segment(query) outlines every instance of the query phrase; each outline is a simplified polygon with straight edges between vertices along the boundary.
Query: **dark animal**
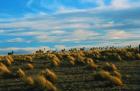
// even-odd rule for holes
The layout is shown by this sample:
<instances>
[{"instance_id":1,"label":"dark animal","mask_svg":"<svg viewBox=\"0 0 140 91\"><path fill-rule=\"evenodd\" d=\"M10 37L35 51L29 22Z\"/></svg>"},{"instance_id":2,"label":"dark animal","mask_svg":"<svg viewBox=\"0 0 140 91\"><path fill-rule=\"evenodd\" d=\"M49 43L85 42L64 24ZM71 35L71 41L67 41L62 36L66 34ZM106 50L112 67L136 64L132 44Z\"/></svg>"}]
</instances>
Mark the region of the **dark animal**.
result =
<instances>
[{"instance_id":1,"label":"dark animal","mask_svg":"<svg viewBox=\"0 0 140 91\"><path fill-rule=\"evenodd\" d=\"M13 55L14 54L13 50L12 52L8 52L8 55Z\"/></svg>"}]
</instances>

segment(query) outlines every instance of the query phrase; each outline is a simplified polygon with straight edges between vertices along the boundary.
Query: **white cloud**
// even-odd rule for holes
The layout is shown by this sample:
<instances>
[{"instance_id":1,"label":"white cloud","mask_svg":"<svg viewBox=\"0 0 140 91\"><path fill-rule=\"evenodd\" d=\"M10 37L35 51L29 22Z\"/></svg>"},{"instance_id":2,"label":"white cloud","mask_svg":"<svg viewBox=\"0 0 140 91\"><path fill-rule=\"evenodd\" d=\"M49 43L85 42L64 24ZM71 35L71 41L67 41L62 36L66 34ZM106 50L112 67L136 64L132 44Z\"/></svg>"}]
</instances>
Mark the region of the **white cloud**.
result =
<instances>
[{"instance_id":1,"label":"white cloud","mask_svg":"<svg viewBox=\"0 0 140 91\"><path fill-rule=\"evenodd\" d=\"M75 30L72 34L72 38L73 38L77 40L81 40L79 41L89 39L94 37L98 35L100 35L96 32L87 30Z\"/></svg>"},{"instance_id":2,"label":"white cloud","mask_svg":"<svg viewBox=\"0 0 140 91\"><path fill-rule=\"evenodd\" d=\"M22 38L15 38L13 39L7 40L7 42L28 42L26 41Z\"/></svg>"},{"instance_id":3,"label":"white cloud","mask_svg":"<svg viewBox=\"0 0 140 91\"><path fill-rule=\"evenodd\" d=\"M116 9L129 8L131 7L131 2L130 4L128 0L112 0L111 4L111 8L112 7Z\"/></svg>"},{"instance_id":4,"label":"white cloud","mask_svg":"<svg viewBox=\"0 0 140 91\"><path fill-rule=\"evenodd\" d=\"M123 39L128 38L132 35L131 34L122 30L116 30L114 31L115 30L108 32L107 36L109 37L107 38L114 39Z\"/></svg>"}]
</instances>

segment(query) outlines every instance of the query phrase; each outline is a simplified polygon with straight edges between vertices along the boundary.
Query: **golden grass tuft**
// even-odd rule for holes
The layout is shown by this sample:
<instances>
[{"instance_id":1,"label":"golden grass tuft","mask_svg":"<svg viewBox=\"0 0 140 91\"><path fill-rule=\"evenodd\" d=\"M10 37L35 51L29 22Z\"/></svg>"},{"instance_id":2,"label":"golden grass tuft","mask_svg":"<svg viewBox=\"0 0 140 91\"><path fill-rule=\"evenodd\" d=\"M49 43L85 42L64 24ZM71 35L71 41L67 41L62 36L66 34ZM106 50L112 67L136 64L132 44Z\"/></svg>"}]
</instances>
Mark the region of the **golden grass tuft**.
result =
<instances>
[{"instance_id":1,"label":"golden grass tuft","mask_svg":"<svg viewBox=\"0 0 140 91\"><path fill-rule=\"evenodd\" d=\"M111 67L113 71L117 70L117 68L115 64L111 64Z\"/></svg>"},{"instance_id":2,"label":"golden grass tuft","mask_svg":"<svg viewBox=\"0 0 140 91\"><path fill-rule=\"evenodd\" d=\"M93 70L96 70L98 67L98 65L94 63L90 63L89 65L88 63L88 67Z\"/></svg>"},{"instance_id":3,"label":"golden grass tuft","mask_svg":"<svg viewBox=\"0 0 140 91\"><path fill-rule=\"evenodd\" d=\"M30 63L28 63L27 66L29 69L34 69L34 65Z\"/></svg>"},{"instance_id":4,"label":"golden grass tuft","mask_svg":"<svg viewBox=\"0 0 140 91\"><path fill-rule=\"evenodd\" d=\"M81 63L86 63L84 61L85 59L86 58L80 55L77 55L77 60Z\"/></svg>"},{"instance_id":5,"label":"golden grass tuft","mask_svg":"<svg viewBox=\"0 0 140 91\"><path fill-rule=\"evenodd\" d=\"M48 80L46 80L46 86L48 90L49 91L57 91L57 88Z\"/></svg>"},{"instance_id":6,"label":"golden grass tuft","mask_svg":"<svg viewBox=\"0 0 140 91\"><path fill-rule=\"evenodd\" d=\"M25 60L31 62L33 61L33 58L30 56L25 56Z\"/></svg>"},{"instance_id":7,"label":"golden grass tuft","mask_svg":"<svg viewBox=\"0 0 140 91\"><path fill-rule=\"evenodd\" d=\"M115 85L118 86L123 86L123 83L121 79L117 77L113 76L111 76L109 80Z\"/></svg>"},{"instance_id":8,"label":"golden grass tuft","mask_svg":"<svg viewBox=\"0 0 140 91\"><path fill-rule=\"evenodd\" d=\"M110 63L106 62L103 66L103 69L109 71L113 71L117 70L117 68L115 64Z\"/></svg>"},{"instance_id":9,"label":"golden grass tuft","mask_svg":"<svg viewBox=\"0 0 140 91\"><path fill-rule=\"evenodd\" d=\"M86 58L85 61L85 63L90 64L90 63L94 63L93 59L89 58Z\"/></svg>"},{"instance_id":10,"label":"golden grass tuft","mask_svg":"<svg viewBox=\"0 0 140 91\"><path fill-rule=\"evenodd\" d=\"M42 88L49 91L57 91L57 88L48 80L43 76L42 75L38 75L36 78L36 83Z\"/></svg>"},{"instance_id":11,"label":"golden grass tuft","mask_svg":"<svg viewBox=\"0 0 140 91\"><path fill-rule=\"evenodd\" d=\"M120 78L120 80L122 76L121 75L118 71L113 71L113 75L116 77Z\"/></svg>"},{"instance_id":12,"label":"golden grass tuft","mask_svg":"<svg viewBox=\"0 0 140 91\"><path fill-rule=\"evenodd\" d=\"M5 57L6 61L7 64L9 65L13 64L11 63L14 62L14 58L13 60L12 56L9 55Z\"/></svg>"},{"instance_id":13,"label":"golden grass tuft","mask_svg":"<svg viewBox=\"0 0 140 91\"><path fill-rule=\"evenodd\" d=\"M55 57L51 58L51 61L53 65L57 67L60 66L61 62L58 57Z\"/></svg>"},{"instance_id":14,"label":"golden grass tuft","mask_svg":"<svg viewBox=\"0 0 140 91\"><path fill-rule=\"evenodd\" d=\"M106 71L103 70L99 72L99 75L100 77L109 81L115 85L118 86L123 86L123 82L122 82L121 78L117 77L118 76L113 76L107 71Z\"/></svg>"},{"instance_id":15,"label":"golden grass tuft","mask_svg":"<svg viewBox=\"0 0 140 91\"><path fill-rule=\"evenodd\" d=\"M0 72L2 72L4 74L11 74L11 72L8 68L7 66L2 63L0 63Z\"/></svg>"},{"instance_id":16,"label":"golden grass tuft","mask_svg":"<svg viewBox=\"0 0 140 91\"><path fill-rule=\"evenodd\" d=\"M36 83L34 83L34 79L30 76L25 76L24 78L23 76L23 81L27 84L32 86Z\"/></svg>"},{"instance_id":17,"label":"golden grass tuft","mask_svg":"<svg viewBox=\"0 0 140 91\"><path fill-rule=\"evenodd\" d=\"M99 72L99 76L104 79L110 79L111 76L109 72L107 71L102 70Z\"/></svg>"},{"instance_id":18,"label":"golden grass tuft","mask_svg":"<svg viewBox=\"0 0 140 91\"><path fill-rule=\"evenodd\" d=\"M25 73L20 67L17 72L17 73L20 78L25 77Z\"/></svg>"},{"instance_id":19,"label":"golden grass tuft","mask_svg":"<svg viewBox=\"0 0 140 91\"><path fill-rule=\"evenodd\" d=\"M75 61L70 60L69 62L71 65L75 65Z\"/></svg>"},{"instance_id":20,"label":"golden grass tuft","mask_svg":"<svg viewBox=\"0 0 140 91\"><path fill-rule=\"evenodd\" d=\"M57 76L52 70L48 69L46 69L47 74L47 78L48 76L52 82L53 81L57 80Z\"/></svg>"}]
</instances>

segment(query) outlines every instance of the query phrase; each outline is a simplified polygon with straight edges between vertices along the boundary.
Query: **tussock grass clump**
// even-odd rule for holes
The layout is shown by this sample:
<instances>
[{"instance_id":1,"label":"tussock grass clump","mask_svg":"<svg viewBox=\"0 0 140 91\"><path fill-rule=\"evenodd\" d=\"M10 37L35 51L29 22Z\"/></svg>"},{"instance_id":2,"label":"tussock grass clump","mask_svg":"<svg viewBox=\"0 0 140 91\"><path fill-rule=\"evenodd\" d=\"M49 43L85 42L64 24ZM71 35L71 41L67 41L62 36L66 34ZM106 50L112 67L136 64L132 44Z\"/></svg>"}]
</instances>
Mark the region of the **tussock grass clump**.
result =
<instances>
[{"instance_id":1,"label":"tussock grass clump","mask_svg":"<svg viewBox=\"0 0 140 91\"><path fill-rule=\"evenodd\" d=\"M20 78L25 77L26 74L25 73L20 67L17 72L17 73Z\"/></svg>"},{"instance_id":2,"label":"tussock grass clump","mask_svg":"<svg viewBox=\"0 0 140 91\"><path fill-rule=\"evenodd\" d=\"M46 80L46 86L48 91L58 91L56 87L48 80Z\"/></svg>"},{"instance_id":3,"label":"tussock grass clump","mask_svg":"<svg viewBox=\"0 0 140 91\"><path fill-rule=\"evenodd\" d=\"M33 61L33 58L30 56L25 56L25 60L31 62Z\"/></svg>"},{"instance_id":4,"label":"tussock grass clump","mask_svg":"<svg viewBox=\"0 0 140 91\"><path fill-rule=\"evenodd\" d=\"M123 83L121 79L117 77L113 76L111 76L109 80L115 85L118 86L123 86Z\"/></svg>"},{"instance_id":5,"label":"tussock grass clump","mask_svg":"<svg viewBox=\"0 0 140 91\"><path fill-rule=\"evenodd\" d=\"M33 86L35 83L33 77L29 76L25 76L24 78L23 76L23 81L28 85Z\"/></svg>"},{"instance_id":6,"label":"tussock grass clump","mask_svg":"<svg viewBox=\"0 0 140 91\"><path fill-rule=\"evenodd\" d=\"M60 66L60 60L57 58L53 58L52 60L52 64L57 67Z\"/></svg>"},{"instance_id":7,"label":"tussock grass clump","mask_svg":"<svg viewBox=\"0 0 140 91\"><path fill-rule=\"evenodd\" d=\"M85 61L85 57L81 56L82 55L77 55L77 61L80 63L84 64L85 63L84 59Z\"/></svg>"},{"instance_id":8,"label":"tussock grass clump","mask_svg":"<svg viewBox=\"0 0 140 91\"><path fill-rule=\"evenodd\" d=\"M121 75L118 71L113 71L113 74L114 76L119 78L120 80L122 76Z\"/></svg>"},{"instance_id":9,"label":"tussock grass clump","mask_svg":"<svg viewBox=\"0 0 140 91\"><path fill-rule=\"evenodd\" d=\"M110 63L106 62L103 66L103 69L109 71L113 71L117 70L117 68L115 64Z\"/></svg>"},{"instance_id":10,"label":"tussock grass clump","mask_svg":"<svg viewBox=\"0 0 140 91\"><path fill-rule=\"evenodd\" d=\"M14 63L14 58L13 60L12 56L8 55L10 56L7 56L5 57L7 66L8 65L11 65L12 63L13 61Z\"/></svg>"},{"instance_id":11,"label":"tussock grass clump","mask_svg":"<svg viewBox=\"0 0 140 91\"><path fill-rule=\"evenodd\" d=\"M28 63L27 66L29 69L34 69L34 65L30 63Z\"/></svg>"},{"instance_id":12,"label":"tussock grass clump","mask_svg":"<svg viewBox=\"0 0 140 91\"><path fill-rule=\"evenodd\" d=\"M120 78L117 76L112 76L111 73L108 72L108 71L100 70L102 71L98 71L100 72L95 76L99 78L98 79L108 80L109 81L115 85L118 86L123 86L123 82L122 82L121 78Z\"/></svg>"},{"instance_id":13,"label":"tussock grass clump","mask_svg":"<svg viewBox=\"0 0 140 91\"><path fill-rule=\"evenodd\" d=\"M3 56L0 56L0 60L3 60Z\"/></svg>"},{"instance_id":14,"label":"tussock grass clump","mask_svg":"<svg viewBox=\"0 0 140 91\"><path fill-rule=\"evenodd\" d=\"M60 66L61 62L57 56L53 54L48 54L49 59L51 60L51 64L56 67Z\"/></svg>"},{"instance_id":15,"label":"tussock grass clump","mask_svg":"<svg viewBox=\"0 0 140 91\"><path fill-rule=\"evenodd\" d=\"M45 76L47 79L53 82L57 80L57 74L56 76L55 72L51 71L53 70L47 69L46 70L42 70L40 74L41 75Z\"/></svg>"},{"instance_id":16,"label":"tussock grass clump","mask_svg":"<svg viewBox=\"0 0 140 91\"><path fill-rule=\"evenodd\" d=\"M51 81L53 81L57 80L57 76L52 70L48 69L46 69L47 74L46 74L48 79L49 77Z\"/></svg>"},{"instance_id":17,"label":"tussock grass clump","mask_svg":"<svg viewBox=\"0 0 140 91\"><path fill-rule=\"evenodd\" d=\"M96 70L98 67L98 65L94 63L89 63L91 64L88 64L87 68L94 70Z\"/></svg>"},{"instance_id":18,"label":"tussock grass clump","mask_svg":"<svg viewBox=\"0 0 140 91\"><path fill-rule=\"evenodd\" d=\"M8 75L12 73L11 72L7 66L2 63L0 63L0 73L1 71L4 75Z\"/></svg>"},{"instance_id":19,"label":"tussock grass clump","mask_svg":"<svg viewBox=\"0 0 140 91\"><path fill-rule=\"evenodd\" d=\"M115 64L111 64L111 67L113 71L117 70L117 68Z\"/></svg>"},{"instance_id":20,"label":"tussock grass clump","mask_svg":"<svg viewBox=\"0 0 140 91\"><path fill-rule=\"evenodd\" d=\"M69 55L65 56L67 57L67 59L71 65L75 65L75 60L76 62L75 58Z\"/></svg>"},{"instance_id":21,"label":"tussock grass clump","mask_svg":"<svg viewBox=\"0 0 140 91\"><path fill-rule=\"evenodd\" d=\"M42 75L38 75L35 79L36 83L36 85L42 88L43 89L45 90L43 91L57 91L57 88L48 80L43 76Z\"/></svg>"},{"instance_id":22,"label":"tussock grass clump","mask_svg":"<svg viewBox=\"0 0 140 91\"><path fill-rule=\"evenodd\" d=\"M107 71L101 70L101 72L100 70L98 74L100 74L98 76L104 79L110 79L111 76L109 72Z\"/></svg>"},{"instance_id":23,"label":"tussock grass clump","mask_svg":"<svg viewBox=\"0 0 140 91\"><path fill-rule=\"evenodd\" d=\"M90 64L91 63L95 63L92 58L86 58L85 61L85 63Z\"/></svg>"}]
</instances>

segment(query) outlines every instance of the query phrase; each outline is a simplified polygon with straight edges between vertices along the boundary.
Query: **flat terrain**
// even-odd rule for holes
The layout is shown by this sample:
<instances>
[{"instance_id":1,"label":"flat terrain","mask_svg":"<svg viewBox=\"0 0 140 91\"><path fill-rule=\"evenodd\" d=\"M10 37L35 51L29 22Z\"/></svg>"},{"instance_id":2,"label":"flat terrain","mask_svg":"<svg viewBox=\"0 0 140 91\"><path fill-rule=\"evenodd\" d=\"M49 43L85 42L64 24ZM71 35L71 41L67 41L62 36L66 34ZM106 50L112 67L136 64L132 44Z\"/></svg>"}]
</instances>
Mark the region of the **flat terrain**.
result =
<instances>
[{"instance_id":1,"label":"flat terrain","mask_svg":"<svg viewBox=\"0 0 140 91\"><path fill-rule=\"evenodd\" d=\"M58 89L60 91L140 91L140 60L135 61L131 61L115 62L116 65L119 71L122 75L123 83L124 81L124 85L123 87L111 86L107 84L110 82L106 81L102 81L98 80L98 81L94 79L93 75L95 72L95 71L87 69L85 65L74 65L74 66L67 64L68 63L64 61L62 65L59 67L51 67L51 66L48 60L40 59L36 59L32 61L35 66L35 68L33 69L26 69L25 71L27 75L34 75L38 74L41 70L46 68L50 68L57 74L58 78L54 84ZM20 78L16 77L6 77L1 74L0 75L0 91L42 91L36 87L31 87L25 84ZM21 68L25 66L28 63L26 62L15 61L10 67L11 69L16 72L19 67ZM104 64L104 62L99 62L99 64Z\"/></svg>"}]
</instances>

